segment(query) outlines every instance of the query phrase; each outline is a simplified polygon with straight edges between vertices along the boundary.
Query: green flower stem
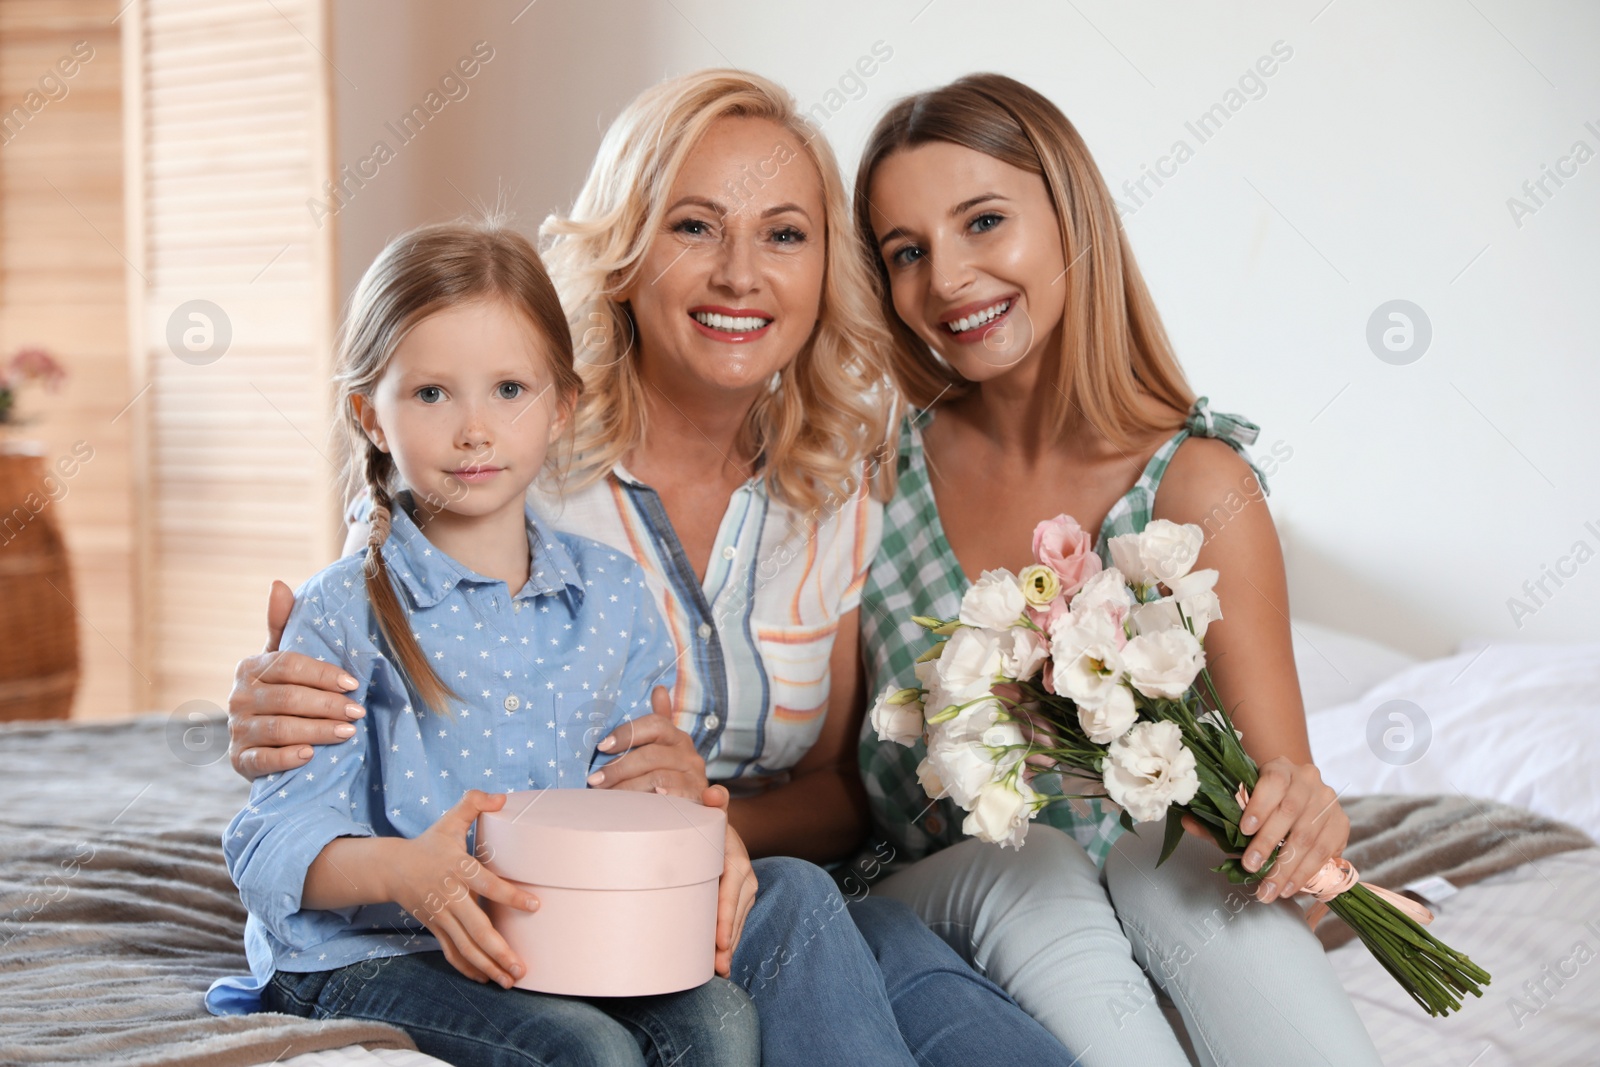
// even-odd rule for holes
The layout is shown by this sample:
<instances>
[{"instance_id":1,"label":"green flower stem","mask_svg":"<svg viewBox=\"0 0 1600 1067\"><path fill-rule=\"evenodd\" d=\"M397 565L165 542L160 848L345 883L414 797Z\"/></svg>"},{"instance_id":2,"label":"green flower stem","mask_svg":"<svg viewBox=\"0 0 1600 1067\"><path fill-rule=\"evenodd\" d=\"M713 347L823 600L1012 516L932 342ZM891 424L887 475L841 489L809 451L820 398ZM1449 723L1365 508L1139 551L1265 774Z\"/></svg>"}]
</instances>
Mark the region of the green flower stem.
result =
<instances>
[{"instance_id":1,"label":"green flower stem","mask_svg":"<svg viewBox=\"0 0 1600 1067\"><path fill-rule=\"evenodd\" d=\"M1193 815L1206 827L1227 858L1217 869L1238 885L1254 885L1276 867L1277 850L1255 872L1244 871L1239 857L1250 839L1238 829L1243 810L1233 797L1240 784L1253 791L1260 771L1240 741L1207 670L1202 670L1188 700L1171 700L1135 695L1142 719L1173 722L1182 732L1184 744L1194 753L1203 787L1179 812ZM1420 1007L1438 1017L1459 1010L1466 993L1480 997L1491 976L1466 956L1444 944L1394 906L1359 883L1327 904L1351 928L1371 953ZM1063 770L1095 777L1100 774L1106 751L1083 736L1072 701L1042 688L1034 680L1017 683L1022 692L1041 707L1038 717L1052 727L1054 744L1026 746L1030 752L1047 756ZM1213 712L1223 727L1199 717Z\"/></svg>"},{"instance_id":2,"label":"green flower stem","mask_svg":"<svg viewBox=\"0 0 1600 1067\"><path fill-rule=\"evenodd\" d=\"M1243 810L1234 797L1240 785L1254 791L1260 775L1256 764L1244 748L1207 669L1202 669L1191 692L1181 701L1134 694L1141 719L1175 723L1195 758L1202 785L1189 805L1177 806L1179 814L1191 814L1208 830L1226 857L1216 869L1235 884L1256 885L1276 866L1277 850L1254 872L1244 870L1240 856L1251 838L1238 829ZM1491 976L1466 956L1441 942L1426 929L1360 883L1328 902L1329 910L1343 920L1411 998L1430 1015L1441 1016L1460 1009L1465 994L1480 997ZM1049 727L1049 744L1041 743L1042 732L1032 744L997 747L1001 751L1017 748L1049 758L1058 770L1099 779L1107 749L1088 740L1077 720L1075 703L1041 687L1035 679L1015 682L1024 697L1038 704L1040 713L1028 717ZM1024 717L1016 712L1022 702L991 694L959 705L957 712L987 700L999 702L1012 722ZM957 625L957 620L916 619L934 633ZM1100 797L1104 794L1061 794L1042 803L1073 797ZM1040 629L1024 616L1021 624ZM942 713L932 723L953 718ZM1020 763L1008 773L1021 773Z\"/></svg>"}]
</instances>

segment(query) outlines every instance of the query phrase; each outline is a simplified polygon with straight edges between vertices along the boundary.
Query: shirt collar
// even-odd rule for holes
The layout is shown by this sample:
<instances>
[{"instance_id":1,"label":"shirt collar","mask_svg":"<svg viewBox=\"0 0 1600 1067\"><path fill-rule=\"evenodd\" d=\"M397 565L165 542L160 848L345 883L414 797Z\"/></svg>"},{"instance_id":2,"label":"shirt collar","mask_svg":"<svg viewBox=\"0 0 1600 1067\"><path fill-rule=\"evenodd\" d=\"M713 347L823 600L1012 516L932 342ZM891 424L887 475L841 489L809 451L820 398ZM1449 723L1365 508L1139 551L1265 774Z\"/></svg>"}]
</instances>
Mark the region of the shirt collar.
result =
<instances>
[{"instance_id":1,"label":"shirt collar","mask_svg":"<svg viewBox=\"0 0 1600 1067\"><path fill-rule=\"evenodd\" d=\"M624 467L620 461L613 464L611 468L611 473L618 481L627 486L650 489L652 488L641 481ZM764 455L758 455L755 464L755 473L745 482L744 487L760 492L764 491L766 479Z\"/></svg>"},{"instance_id":2,"label":"shirt collar","mask_svg":"<svg viewBox=\"0 0 1600 1067\"><path fill-rule=\"evenodd\" d=\"M459 585L504 585L502 581L479 574L446 554L428 541L411 517L408 506L415 500L408 489L396 494L391 512L391 534L383 549L386 562L393 576L406 588L417 608L433 607ZM560 592L564 588L571 590L575 605L581 603L584 590L572 557L557 537L544 532L533 506L525 501L526 527L530 550L531 570L527 583L512 599Z\"/></svg>"}]
</instances>

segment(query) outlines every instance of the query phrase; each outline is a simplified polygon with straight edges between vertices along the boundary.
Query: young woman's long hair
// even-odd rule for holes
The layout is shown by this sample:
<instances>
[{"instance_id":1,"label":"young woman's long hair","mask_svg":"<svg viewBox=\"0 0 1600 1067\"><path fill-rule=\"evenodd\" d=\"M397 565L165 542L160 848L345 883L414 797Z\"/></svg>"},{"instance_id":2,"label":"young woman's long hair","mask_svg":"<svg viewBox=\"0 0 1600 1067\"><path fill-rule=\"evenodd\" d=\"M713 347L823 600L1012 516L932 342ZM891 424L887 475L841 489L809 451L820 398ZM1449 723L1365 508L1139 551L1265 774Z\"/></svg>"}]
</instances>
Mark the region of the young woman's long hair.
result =
<instances>
[{"instance_id":1,"label":"young woman's long hair","mask_svg":"<svg viewBox=\"0 0 1600 1067\"><path fill-rule=\"evenodd\" d=\"M1061 348L1051 400L1055 426L1063 429L1074 405L1094 429L1121 448L1146 431L1175 429L1195 398L1179 366L1119 220L1111 196L1081 136L1063 113L1042 94L1006 76L985 73L967 76L945 86L900 100L883 116L869 138L858 168L855 204L856 227L894 341L888 364L905 401L924 408L942 395L961 396L970 386L899 318L894 309L887 267L877 249L869 199L871 183L879 164L896 151L944 141L973 150L1043 178L1058 218L1067 271ZM1171 412L1170 418L1155 423L1140 402L1141 394L1152 396Z\"/></svg>"},{"instance_id":2,"label":"young woman's long hair","mask_svg":"<svg viewBox=\"0 0 1600 1067\"><path fill-rule=\"evenodd\" d=\"M889 337L871 302L871 284L851 221L847 192L828 143L798 110L791 95L769 79L737 70L705 70L670 80L641 93L611 124L570 214L544 222L545 258L569 314L586 388L575 418L573 487L581 487L603 476L644 438L646 407L637 365L637 337L630 309L618 297L639 277L647 250L661 228L675 177L711 125L725 115L768 119L794 134L822 177L825 209L826 273L817 327L803 349L752 407L743 430L743 445L764 457L766 482L777 497L798 508L814 508L859 492L853 480L862 461L886 442L892 401L883 360ZM882 464L874 483L879 493L894 464Z\"/></svg>"},{"instance_id":3,"label":"young woman's long hair","mask_svg":"<svg viewBox=\"0 0 1600 1067\"><path fill-rule=\"evenodd\" d=\"M581 392L566 315L531 241L499 222L434 224L416 229L392 240L369 267L355 291L338 340L335 379L346 502L366 488L372 500L364 582L383 635L405 675L429 708L449 715L447 700L457 695L439 678L418 644L387 569L381 548L389 537L398 473L392 455L377 448L364 432L351 400L356 394L370 398L402 339L422 320L446 308L497 298L524 317L542 341L557 396L571 402ZM442 502L416 500L418 507L442 507Z\"/></svg>"}]
</instances>

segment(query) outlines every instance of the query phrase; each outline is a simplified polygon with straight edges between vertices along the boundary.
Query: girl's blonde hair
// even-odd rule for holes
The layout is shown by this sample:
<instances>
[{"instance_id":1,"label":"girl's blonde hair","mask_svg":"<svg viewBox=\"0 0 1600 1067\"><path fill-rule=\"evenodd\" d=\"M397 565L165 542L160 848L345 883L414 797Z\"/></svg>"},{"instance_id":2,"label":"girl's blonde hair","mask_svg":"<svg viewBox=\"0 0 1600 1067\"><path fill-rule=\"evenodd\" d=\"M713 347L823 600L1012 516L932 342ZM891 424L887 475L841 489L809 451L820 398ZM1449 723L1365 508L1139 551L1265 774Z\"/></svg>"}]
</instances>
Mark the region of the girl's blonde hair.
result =
<instances>
[{"instance_id":1,"label":"girl's blonde hair","mask_svg":"<svg viewBox=\"0 0 1600 1067\"><path fill-rule=\"evenodd\" d=\"M1067 268L1061 351L1050 401L1056 430L1063 429L1074 406L1094 429L1121 448L1130 445L1141 432L1176 429L1195 398L1178 363L1116 213L1114 203L1081 136L1063 113L1042 94L1006 76L985 73L966 76L943 87L902 99L883 116L869 138L858 169L855 206L856 226L894 340L888 364L905 401L924 408L943 395L960 396L971 387L896 316L887 268L877 248L868 196L875 169L894 152L928 143L945 142L971 149L1043 178L1056 213ZM1151 395L1172 411L1171 419L1153 420L1140 403L1141 394Z\"/></svg>"},{"instance_id":2,"label":"girl's blonde hair","mask_svg":"<svg viewBox=\"0 0 1600 1067\"><path fill-rule=\"evenodd\" d=\"M350 398L358 394L370 398L399 344L422 320L446 308L497 299L524 316L543 343L556 396L569 403L581 392L566 315L531 241L498 221L438 223L415 229L392 240L369 267L355 291L338 339L335 377L346 502L352 501L364 487L370 493L372 506L365 564L365 585L383 635L407 678L430 709L449 714L446 700L457 695L439 678L418 644L389 575L381 549L388 538L398 478L393 456L377 448L365 433ZM416 505L437 511L444 502L418 500Z\"/></svg>"},{"instance_id":3,"label":"girl's blonde hair","mask_svg":"<svg viewBox=\"0 0 1600 1067\"><path fill-rule=\"evenodd\" d=\"M848 196L827 140L798 111L792 97L774 82L747 72L717 68L663 82L640 95L612 123L570 214L544 222L545 256L568 313L586 388L576 415L572 486L591 485L644 440L646 428L644 393L635 358L636 334L630 308L618 298L639 279L646 252L662 228L671 189L685 161L714 122L726 116L763 118L780 125L798 139L822 178L825 208L826 277L816 328L800 352L750 408L740 445L764 457L765 475L772 494L801 509L855 494L857 465L886 442L893 401L883 360L890 336L870 300L871 282L850 216ZM887 494L894 464L875 464L874 489Z\"/></svg>"}]
</instances>

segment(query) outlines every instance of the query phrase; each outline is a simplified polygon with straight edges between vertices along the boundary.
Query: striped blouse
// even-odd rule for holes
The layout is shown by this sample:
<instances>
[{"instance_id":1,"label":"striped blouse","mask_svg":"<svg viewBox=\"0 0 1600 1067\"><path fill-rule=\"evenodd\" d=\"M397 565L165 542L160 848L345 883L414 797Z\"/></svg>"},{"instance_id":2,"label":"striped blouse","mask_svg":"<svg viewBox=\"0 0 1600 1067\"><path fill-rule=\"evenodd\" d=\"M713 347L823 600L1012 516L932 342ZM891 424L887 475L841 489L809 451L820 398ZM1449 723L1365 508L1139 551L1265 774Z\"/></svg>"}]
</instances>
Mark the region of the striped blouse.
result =
<instances>
[{"instance_id":1,"label":"striped blouse","mask_svg":"<svg viewBox=\"0 0 1600 1067\"><path fill-rule=\"evenodd\" d=\"M704 580L698 581L656 492L616 464L607 476L580 490L555 497L531 489L530 498L556 528L610 544L639 562L679 654L673 701L679 726L693 737L713 780L754 779L768 785L782 779L812 746L820 733L829 700L829 662L839 618L856 608L882 532L882 505L868 496L864 478L855 478L856 493L831 505L801 511L771 496L764 478L753 477L734 491L719 526Z\"/></svg>"}]
</instances>

